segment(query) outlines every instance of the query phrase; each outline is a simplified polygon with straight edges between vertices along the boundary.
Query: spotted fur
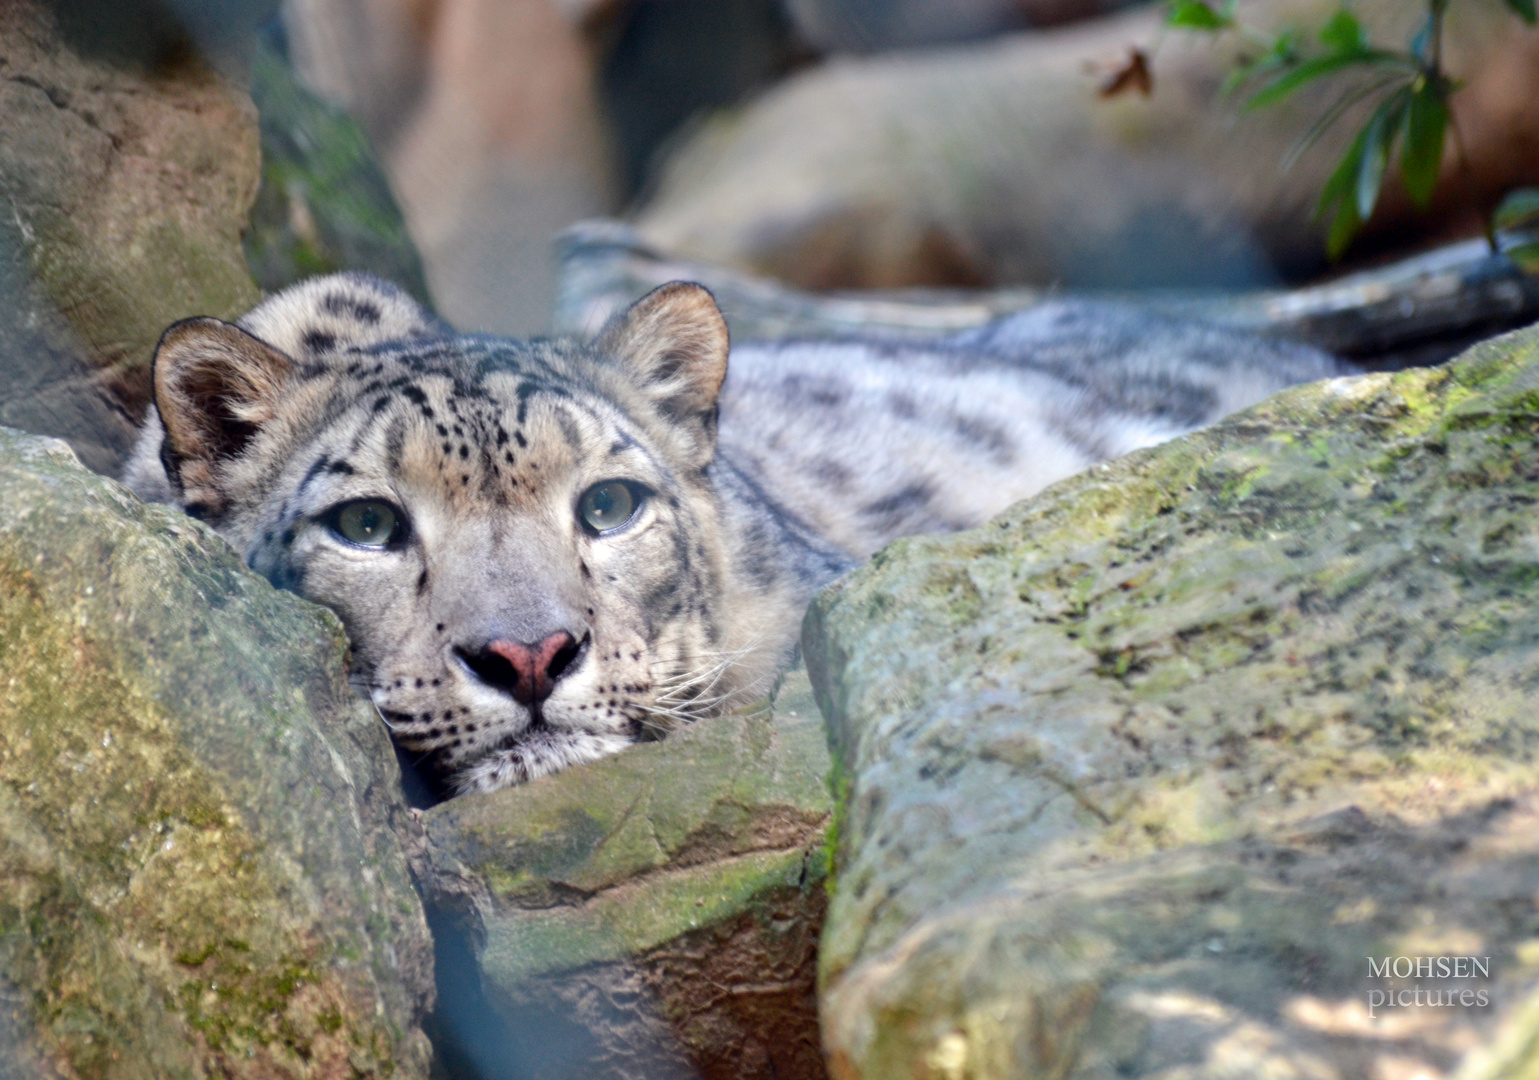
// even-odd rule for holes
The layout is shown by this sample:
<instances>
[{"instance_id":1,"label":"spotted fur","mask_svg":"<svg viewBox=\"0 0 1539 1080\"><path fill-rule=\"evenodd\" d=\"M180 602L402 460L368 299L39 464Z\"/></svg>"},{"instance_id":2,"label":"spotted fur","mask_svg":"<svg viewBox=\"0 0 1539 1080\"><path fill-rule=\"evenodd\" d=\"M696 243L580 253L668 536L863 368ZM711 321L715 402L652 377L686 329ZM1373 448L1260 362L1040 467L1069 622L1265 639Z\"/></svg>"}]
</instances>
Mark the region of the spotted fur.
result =
<instances>
[{"instance_id":1,"label":"spotted fur","mask_svg":"<svg viewBox=\"0 0 1539 1080\"><path fill-rule=\"evenodd\" d=\"M374 702L398 743L450 793L499 788L602 756L678 724L759 695L792 654L803 608L816 590L898 535L965 528L1088 464L1192 430L1290 383L1340 373L1335 361L1310 350L1096 304L1054 303L932 345L891 345L862 340L741 344L728 365L726 327L706 290L677 282L643 298L592 343L458 335L432 320L395 288L358 274L319 278L272 297L233 326L204 318L172 326L156 354L156 405L124 478L139 492L206 518L269 580L337 610L352 637L354 685ZM387 547L362 548L337 534L337 508L367 498L400 508L406 531ZM579 520L583 493L610 480L630 484L640 505L625 525L599 534ZM515 678L538 650L543 699Z\"/></svg>"}]
</instances>

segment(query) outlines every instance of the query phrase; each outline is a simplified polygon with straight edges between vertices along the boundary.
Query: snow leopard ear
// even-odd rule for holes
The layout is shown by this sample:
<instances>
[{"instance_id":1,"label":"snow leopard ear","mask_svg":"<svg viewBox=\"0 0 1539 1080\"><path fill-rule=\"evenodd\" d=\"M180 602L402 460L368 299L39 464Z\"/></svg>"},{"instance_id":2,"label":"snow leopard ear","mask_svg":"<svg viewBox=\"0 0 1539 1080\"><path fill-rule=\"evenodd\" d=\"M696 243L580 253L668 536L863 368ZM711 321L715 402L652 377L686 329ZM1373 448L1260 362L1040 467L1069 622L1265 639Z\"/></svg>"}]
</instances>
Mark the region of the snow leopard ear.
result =
<instances>
[{"instance_id":1,"label":"snow leopard ear","mask_svg":"<svg viewBox=\"0 0 1539 1080\"><path fill-rule=\"evenodd\" d=\"M659 410L689 431L697 465L707 464L714 452L716 400L727 371L729 344L727 325L710 292L696 283L673 282L652 290L609 324L595 344L599 352L627 367Z\"/></svg>"},{"instance_id":2,"label":"snow leopard ear","mask_svg":"<svg viewBox=\"0 0 1539 1080\"><path fill-rule=\"evenodd\" d=\"M212 318L191 318L174 324L163 335L156 349L152 370L155 404L166 433L160 456L182 507L195 516L217 519L226 511L228 499L220 479L224 464L240 454L264 422L272 418L278 397L294 366L287 357L237 326Z\"/></svg>"}]
</instances>

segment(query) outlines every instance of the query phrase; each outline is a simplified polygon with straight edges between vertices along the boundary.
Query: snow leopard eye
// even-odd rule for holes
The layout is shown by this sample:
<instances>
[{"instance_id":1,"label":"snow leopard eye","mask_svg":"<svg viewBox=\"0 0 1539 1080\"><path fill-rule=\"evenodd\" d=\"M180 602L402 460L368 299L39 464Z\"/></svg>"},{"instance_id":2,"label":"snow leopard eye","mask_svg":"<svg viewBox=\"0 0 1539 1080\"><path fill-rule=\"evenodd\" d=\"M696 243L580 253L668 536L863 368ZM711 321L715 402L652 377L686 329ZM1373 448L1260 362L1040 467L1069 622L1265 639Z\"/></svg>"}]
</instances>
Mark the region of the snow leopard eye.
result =
<instances>
[{"instance_id":1,"label":"snow leopard eye","mask_svg":"<svg viewBox=\"0 0 1539 1080\"><path fill-rule=\"evenodd\" d=\"M578 506L580 520L591 530L600 533L610 531L626 524L633 518L641 502L641 492L625 481L606 481L589 488L582 496Z\"/></svg>"},{"instance_id":2,"label":"snow leopard eye","mask_svg":"<svg viewBox=\"0 0 1539 1080\"><path fill-rule=\"evenodd\" d=\"M330 513L329 525L336 534L350 543L366 547L381 548L402 540L405 531L403 519L399 512L388 503L366 500L344 504Z\"/></svg>"}]
</instances>

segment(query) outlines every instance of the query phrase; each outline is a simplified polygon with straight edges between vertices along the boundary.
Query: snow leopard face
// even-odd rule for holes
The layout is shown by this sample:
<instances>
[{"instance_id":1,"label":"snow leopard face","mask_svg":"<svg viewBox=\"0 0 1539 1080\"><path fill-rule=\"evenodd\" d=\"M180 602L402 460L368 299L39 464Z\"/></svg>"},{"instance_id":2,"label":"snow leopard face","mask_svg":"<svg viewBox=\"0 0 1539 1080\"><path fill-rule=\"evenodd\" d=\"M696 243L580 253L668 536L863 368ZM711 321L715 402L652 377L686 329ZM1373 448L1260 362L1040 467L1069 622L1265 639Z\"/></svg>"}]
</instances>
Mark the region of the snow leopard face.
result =
<instances>
[{"instance_id":1,"label":"snow leopard face","mask_svg":"<svg viewBox=\"0 0 1539 1080\"><path fill-rule=\"evenodd\" d=\"M165 484L172 499L219 530L270 581L335 610L350 633L353 684L374 702L399 746L423 767L441 794L494 789L610 753L720 702L733 688L719 679L722 555L717 510L704 471L714 452L716 396L726 370L726 328L709 294L697 285L667 285L640 301L593 345L453 335L390 286L355 274L308 281L269 300L236 324L192 319L168 329L155 359L156 407L127 478L141 491Z\"/></svg>"}]
</instances>

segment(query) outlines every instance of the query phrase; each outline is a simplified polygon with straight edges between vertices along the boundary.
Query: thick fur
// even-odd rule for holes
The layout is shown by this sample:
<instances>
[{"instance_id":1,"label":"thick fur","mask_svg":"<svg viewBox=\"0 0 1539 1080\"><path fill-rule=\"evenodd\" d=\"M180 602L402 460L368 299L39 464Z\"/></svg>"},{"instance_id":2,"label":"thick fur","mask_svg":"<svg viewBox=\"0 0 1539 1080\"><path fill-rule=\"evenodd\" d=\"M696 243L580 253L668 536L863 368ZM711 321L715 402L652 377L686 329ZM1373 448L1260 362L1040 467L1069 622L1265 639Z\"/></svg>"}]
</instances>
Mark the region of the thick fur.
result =
<instances>
[{"instance_id":1,"label":"thick fur","mask_svg":"<svg viewBox=\"0 0 1539 1080\"><path fill-rule=\"evenodd\" d=\"M269 299L233 327L205 320L170 330L156 361L157 414L149 419L124 479L144 497L177 503L205 517L268 579L338 611L354 643L353 681L378 707L399 744L435 773L445 791L490 790L601 756L661 730L761 694L793 652L801 615L813 592L899 535L974 527L1009 504L1095 462L1193 430L1292 383L1344 373L1333 359L1312 350L1095 303L1052 303L931 345L892 345L860 340L739 344L728 362L725 327L703 288L671 284L641 301L592 343L459 336L434 322L391 286L356 274L312 280ZM490 641L538 642L568 632L579 650L537 707L481 676L471 658ZM328 525L333 507L366 497L399 506L410 523L408 539L384 551L347 544ZM647 494L627 525L598 535L579 524L577 503L591 486L619 479Z\"/></svg>"}]
</instances>

